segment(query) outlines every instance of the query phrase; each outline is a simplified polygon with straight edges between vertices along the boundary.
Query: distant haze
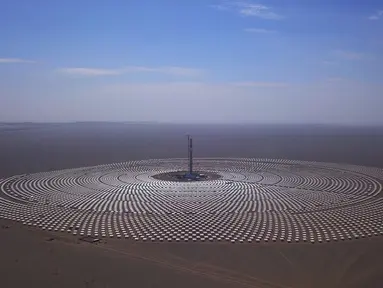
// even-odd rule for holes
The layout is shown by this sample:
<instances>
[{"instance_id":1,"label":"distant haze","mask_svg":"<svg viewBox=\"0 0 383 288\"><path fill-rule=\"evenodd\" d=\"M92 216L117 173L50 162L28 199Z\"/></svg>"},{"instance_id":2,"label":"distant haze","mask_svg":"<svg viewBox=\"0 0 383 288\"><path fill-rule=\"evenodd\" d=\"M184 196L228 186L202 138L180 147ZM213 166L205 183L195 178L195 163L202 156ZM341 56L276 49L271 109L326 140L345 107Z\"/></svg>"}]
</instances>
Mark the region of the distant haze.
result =
<instances>
[{"instance_id":1,"label":"distant haze","mask_svg":"<svg viewBox=\"0 0 383 288\"><path fill-rule=\"evenodd\" d=\"M91 5L85 1L32 1L22 0L0 5L0 122L144 121L180 123L304 123L364 125L383 125L383 40L383 6L376 1L328 1L312 0L309 4L278 0L258 2L246 1L190 1L186 4L178 1L97 1Z\"/></svg>"}]
</instances>

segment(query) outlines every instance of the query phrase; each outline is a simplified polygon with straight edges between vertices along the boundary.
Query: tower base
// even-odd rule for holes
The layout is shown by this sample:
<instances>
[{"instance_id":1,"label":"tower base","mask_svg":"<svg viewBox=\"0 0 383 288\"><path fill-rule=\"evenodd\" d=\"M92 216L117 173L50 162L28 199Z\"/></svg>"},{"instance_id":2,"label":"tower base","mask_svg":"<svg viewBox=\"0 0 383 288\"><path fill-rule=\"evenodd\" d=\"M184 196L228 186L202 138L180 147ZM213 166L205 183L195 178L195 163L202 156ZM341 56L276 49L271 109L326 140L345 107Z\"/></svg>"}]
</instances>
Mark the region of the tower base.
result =
<instances>
[{"instance_id":1,"label":"tower base","mask_svg":"<svg viewBox=\"0 0 383 288\"><path fill-rule=\"evenodd\" d=\"M213 172L207 172L197 171L190 174L190 171L175 171L171 172L167 172L151 176L154 178L160 180L176 182L188 182L207 181L216 180L221 178L221 175L218 174Z\"/></svg>"}]
</instances>

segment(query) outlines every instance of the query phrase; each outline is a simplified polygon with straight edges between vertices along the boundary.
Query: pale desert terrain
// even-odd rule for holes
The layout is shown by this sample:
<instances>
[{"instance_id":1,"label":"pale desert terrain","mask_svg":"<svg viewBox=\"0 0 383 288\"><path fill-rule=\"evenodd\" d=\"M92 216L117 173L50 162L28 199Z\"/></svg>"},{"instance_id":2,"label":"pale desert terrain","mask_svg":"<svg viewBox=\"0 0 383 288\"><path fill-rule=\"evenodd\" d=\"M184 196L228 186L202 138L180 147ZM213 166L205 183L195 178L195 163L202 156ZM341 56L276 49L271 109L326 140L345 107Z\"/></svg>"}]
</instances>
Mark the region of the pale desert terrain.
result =
<instances>
[{"instance_id":1,"label":"pale desert terrain","mask_svg":"<svg viewBox=\"0 0 383 288\"><path fill-rule=\"evenodd\" d=\"M65 233L52 233L28 227L6 220L0 220L0 246L2 287L292 287L383 287L383 237L376 237L339 243L307 244L255 244L135 243L129 240L105 239L92 244L81 241L76 237ZM177 157L186 157L186 132L194 135L196 157L244 157L279 158L347 163L383 167L383 129L357 129L314 127L267 127L193 126L146 124L77 123L71 124L31 125L3 125L0 130L0 178L19 174L141 159Z\"/></svg>"}]
</instances>

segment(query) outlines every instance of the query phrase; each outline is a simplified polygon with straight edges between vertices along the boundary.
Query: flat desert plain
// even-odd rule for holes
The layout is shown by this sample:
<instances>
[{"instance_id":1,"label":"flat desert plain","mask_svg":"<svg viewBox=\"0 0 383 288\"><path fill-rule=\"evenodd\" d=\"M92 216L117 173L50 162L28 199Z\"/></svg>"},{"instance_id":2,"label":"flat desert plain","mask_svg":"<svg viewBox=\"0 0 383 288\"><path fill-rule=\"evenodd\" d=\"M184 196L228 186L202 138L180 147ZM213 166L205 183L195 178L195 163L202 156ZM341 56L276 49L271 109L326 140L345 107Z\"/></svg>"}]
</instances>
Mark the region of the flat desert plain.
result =
<instances>
[{"instance_id":1,"label":"flat desert plain","mask_svg":"<svg viewBox=\"0 0 383 288\"><path fill-rule=\"evenodd\" d=\"M23 225L19 223L0 219L0 274L2 287L261 287L383 287L383 236L336 243L309 244L265 243L252 244L204 243L143 243L124 240L105 238L96 243L87 243L70 234L44 231ZM192 125L180 125L141 123L100 123L38 124L25 123L21 124L2 124L0 131L0 179L14 175L143 159L187 157L185 133L193 134L195 146L194 152L196 157L226 157L271 158L344 163L379 167L383 167L383 129L377 128L324 127L320 126Z\"/></svg>"}]
</instances>

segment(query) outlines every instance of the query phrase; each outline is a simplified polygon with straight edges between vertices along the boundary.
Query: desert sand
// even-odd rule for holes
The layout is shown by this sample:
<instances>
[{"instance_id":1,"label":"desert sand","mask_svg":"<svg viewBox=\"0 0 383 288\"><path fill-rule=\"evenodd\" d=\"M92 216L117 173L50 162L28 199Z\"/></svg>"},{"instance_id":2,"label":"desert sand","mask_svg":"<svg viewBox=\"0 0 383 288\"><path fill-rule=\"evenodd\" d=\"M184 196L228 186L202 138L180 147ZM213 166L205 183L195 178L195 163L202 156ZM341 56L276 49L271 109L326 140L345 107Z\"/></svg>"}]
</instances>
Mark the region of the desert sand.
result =
<instances>
[{"instance_id":1,"label":"desert sand","mask_svg":"<svg viewBox=\"0 0 383 288\"><path fill-rule=\"evenodd\" d=\"M0 219L0 272L2 287L261 287L383 287L383 237L376 237L337 243L305 244L269 243L265 244L157 243L137 243L132 241L105 238L96 243L87 243L67 233L53 233L25 226L19 223ZM186 157L186 143L182 138L186 129L201 137L194 136L196 157L267 157L347 163L382 167L382 153L379 148L383 141L383 133L377 129L369 133L343 130L343 134L322 128L311 133L309 128L293 130L266 129L261 133L248 128L241 132L233 128L218 128L209 134L207 128L169 127L131 125L123 127L119 124L88 125L83 123L67 125L21 127L0 132L0 178L17 174L151 158Z\"/></svg>"}]
</instances>

